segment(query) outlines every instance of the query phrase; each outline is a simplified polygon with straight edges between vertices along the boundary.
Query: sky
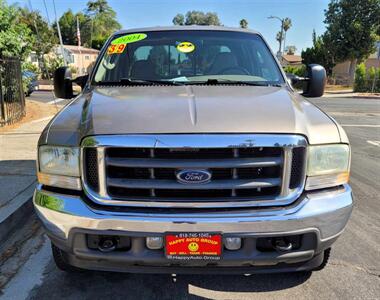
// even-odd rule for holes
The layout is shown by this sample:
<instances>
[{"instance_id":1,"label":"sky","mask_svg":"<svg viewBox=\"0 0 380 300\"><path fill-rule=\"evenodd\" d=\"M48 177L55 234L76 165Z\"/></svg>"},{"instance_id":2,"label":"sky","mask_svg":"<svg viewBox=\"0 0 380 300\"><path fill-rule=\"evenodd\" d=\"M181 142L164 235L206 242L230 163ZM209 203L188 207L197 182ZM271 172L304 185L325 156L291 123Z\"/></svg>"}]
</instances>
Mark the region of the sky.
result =
<instances>
[{"instance_id":1,"label":"sky","mask_svg":"<svg viewBox=\"0 0 380 300\"><path fill-rule=\"evenodd\" d=\"M305 48L312 46L312 32L314 28L319 36L325 31L324 12L330 0L190 0L108 0L110 6L116 11L118 20L124 29L142 27L172 25L172 19L178 13L185 13L190 10L199 10L205 12L216 12L223 25L235 27L239 26L240 19L245 18L249 24L249 28L259 31L267 41L274 52L278 51L279 44L275 39L276 34L280 29L280 20L267 18L272 15L282 18L287 17L291 18L293 25L286 34L286 45L296 45L298 55ZM31 3L33 10L38 10L47 18L47 13L51 23L55 18L52 0L46 0L47 12L46 12L43 0L8 0L9 4L17 3L21 6L27 6ZM55 0L58 19L69 8L74 12L85 11L87 0Z\"/></svg>"}]
</instances>

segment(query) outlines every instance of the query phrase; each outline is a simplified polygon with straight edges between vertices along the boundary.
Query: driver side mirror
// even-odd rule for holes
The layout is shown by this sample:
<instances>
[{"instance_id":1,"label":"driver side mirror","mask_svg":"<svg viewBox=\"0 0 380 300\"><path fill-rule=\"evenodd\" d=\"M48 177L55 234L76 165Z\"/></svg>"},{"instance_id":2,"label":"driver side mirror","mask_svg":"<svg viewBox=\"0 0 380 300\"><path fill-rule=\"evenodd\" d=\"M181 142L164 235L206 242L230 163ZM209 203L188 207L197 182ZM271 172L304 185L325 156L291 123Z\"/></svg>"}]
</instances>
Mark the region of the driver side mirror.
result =
<instances>
[{"instance_id":1,"label":"driver side mirror","mask_svg":"<svg viewBox=\"0 0 380 300\"><path fill-rule=\"evenodd\" d=\"M54 73L54 93L57 98L70 99L73 97L72 75L69 67L59 67Z\"/></svg>"},{"instance_id":2,"label":"driver side mirror","mask_svg":"<svg viewBox=\"0 0 380 300\"><path fill-rule=\"evenodd\" d=\"M296 75L290 73L286 73L287 78L290 82L292 86L297 84L303 86L303 91L302 95L306 97L321 97L324 93L326 82L327 77L326 72L323 66L316 64L311 64L307 66L307 72L306 77L300 77Z\"/></svg>"},{"instance_id":3,"label":"driver side mirror","mask_svg":"<svg viewBox=\"0 0 380 300\"><path fill-rule=\"evenodd\" d=\"M54 73L54 93L56 97L66 99L70 99L74 97L75 96L73 92L73 82L77 84L83 89L85 86L88 79L89 75L80 76L76 78L73 81L72 76L72 74L70 68L65 66L66 67L59 67Z\"/></svg>"},{"instance_id":4,"label":"driver side mirror","mask_svg":"<svg viewBox=\"0 0 380 300\"><path fill-rule=\"evenodd\" d=\"M306 78L303 90L303 95L307 97L321 97L324 93L326 82L327 77L325 69L323 66L316 64L311 64L307 66L307 78Z\"/></svg>"}]
</instances>

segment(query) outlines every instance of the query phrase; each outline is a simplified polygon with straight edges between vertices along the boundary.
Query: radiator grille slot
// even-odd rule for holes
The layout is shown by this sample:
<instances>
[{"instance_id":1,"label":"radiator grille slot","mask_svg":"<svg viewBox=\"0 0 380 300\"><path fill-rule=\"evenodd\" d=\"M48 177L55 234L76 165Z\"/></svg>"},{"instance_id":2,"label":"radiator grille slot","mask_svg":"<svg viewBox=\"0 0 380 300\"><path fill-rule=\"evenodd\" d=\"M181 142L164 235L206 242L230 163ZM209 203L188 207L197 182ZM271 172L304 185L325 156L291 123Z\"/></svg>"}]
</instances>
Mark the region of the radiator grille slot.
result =
<instances>
[{"instance_id":1,"label":"radiator grille slot","mask_svg":"<svg viewBox=\"0 0 380 300\"><path fill-rule=\"evenodd\" d=\"M97 149L95 148L85 148L84 152L85 174L86 181L89 187L95 191L97 192L99 188L98 170L97 153Z\"/></svg>"},{"instance_id":2,"label":"radiator grille slot","mask_svg":"<svg viewBox=\"0 0 380 300\"><path fill-rule=\"evenodd\" d=\"M293 189L301 185L304 176L303 173L306 150L304 147L297 147L292 150L292 155L291 174L290 185L288 186L292 189Z\"/></svg>"}]
</instances>

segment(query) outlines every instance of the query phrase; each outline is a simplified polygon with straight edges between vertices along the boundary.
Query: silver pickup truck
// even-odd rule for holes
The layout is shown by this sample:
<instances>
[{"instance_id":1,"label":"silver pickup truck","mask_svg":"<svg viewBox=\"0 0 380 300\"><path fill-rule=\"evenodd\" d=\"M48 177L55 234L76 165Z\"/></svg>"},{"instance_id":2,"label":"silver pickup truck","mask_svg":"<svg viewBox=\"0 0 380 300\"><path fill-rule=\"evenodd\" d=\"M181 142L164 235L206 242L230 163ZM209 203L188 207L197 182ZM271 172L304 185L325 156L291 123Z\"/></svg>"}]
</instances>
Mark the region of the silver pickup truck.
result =
<instances>
[{"instance_id":1,"label":"silver pickup truck","mask_svg":"<svg viewBox=\"0 0 380 300\"><path fill-rule=\"evenodd\" d=\"M321 270L328 261L331 246L343 231L352 211L353 203L351 189L348 184L350 164L350 146L345 132L333 119L309 102L292 88L295 81L304 87L303 96L318 97L323 94L326 78L325 69L318 65L310 65L304 78L287 79L280 65L259 33L237 28L198 26L142 28L117 32L108 39L99 56L91 74L73 79L68 67L57 68L54 78L55 95L61 98L74 99L55 116L42 133L38 146L38 184L34 196L34 206L52 242L53 255L58 268L67 271L86 269L112 271L161 273L223 273L250 274L260 272L279 272ZM73 95L73 82L83 87L81 94Z\"/></svg>"}]
</instances>

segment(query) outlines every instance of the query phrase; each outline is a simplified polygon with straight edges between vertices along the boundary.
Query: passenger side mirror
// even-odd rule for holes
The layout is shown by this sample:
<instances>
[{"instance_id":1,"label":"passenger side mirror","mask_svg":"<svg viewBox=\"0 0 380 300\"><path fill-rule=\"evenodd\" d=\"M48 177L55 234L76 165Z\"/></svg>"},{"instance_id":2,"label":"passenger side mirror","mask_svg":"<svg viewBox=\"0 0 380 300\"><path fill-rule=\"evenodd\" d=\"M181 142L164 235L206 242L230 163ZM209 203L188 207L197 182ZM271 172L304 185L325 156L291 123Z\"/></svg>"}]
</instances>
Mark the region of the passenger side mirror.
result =
<instances>
[{"instance_id":1,"label":"passenger side mirror","mask_svg":"<svg viewBox=\"0 0 380 300\"><path fill-rule=\"evenodd\" d=\"M59 67L54 73L54 93L56 97L66 99L70 99L73 97L73 93L72 76L71 71L69 67Z\"/></svg>"},{"instance_id":2,"label":"passenger side mirror","mask_svg":"<svg viewBox=\"0 0 380 300\"><path fill-rule=\"evenodd\" d=\"M320 97L323 95L326 83L326 78L327 78L325 69L323 66L316 64L311 64L307 66L307 77L303 80L305 80L305 82L303 90L303 95L307 97Z\"/></svg>"},{"instance_id":3,"label":"passenger side mirror","mask_svg":"<svg viewBox=\"0 0 380 300\"><path fill-rule=\"evenodd\" d=\"M70 99L74 97L75 96L73 92L73 82L80 86L83 89L85 86L89 77L88 73L87 75L80 76L72 80L72 76L71 71L69 67L60 67L55 71L54 76L54 92L56 97L66 99Z\"/></svg>"},{"instance_id":4,"label":"passenger side mirror","mask_svg":"<svg viewBox=\"0 0 380 300\"><path fill-rule=\"evenodd\" d=\"M288 82L289 80L292 86L293 86L299 82L302 81L302 78L294 74L290 73L286 73L286 78L287 76Z\"/></svg>"},{"instance_id":5,"label":"passenger side mirror","mask_svg":"<svg viewBox=\"0 0 380 300\"><path fill-rule=\"evenodd\" d=\"M88 73L87 75L80 76L74 79L73 82L74 82L81 87L82 91L85 86L89 77Z\"/></svg>"}]
</instances>

